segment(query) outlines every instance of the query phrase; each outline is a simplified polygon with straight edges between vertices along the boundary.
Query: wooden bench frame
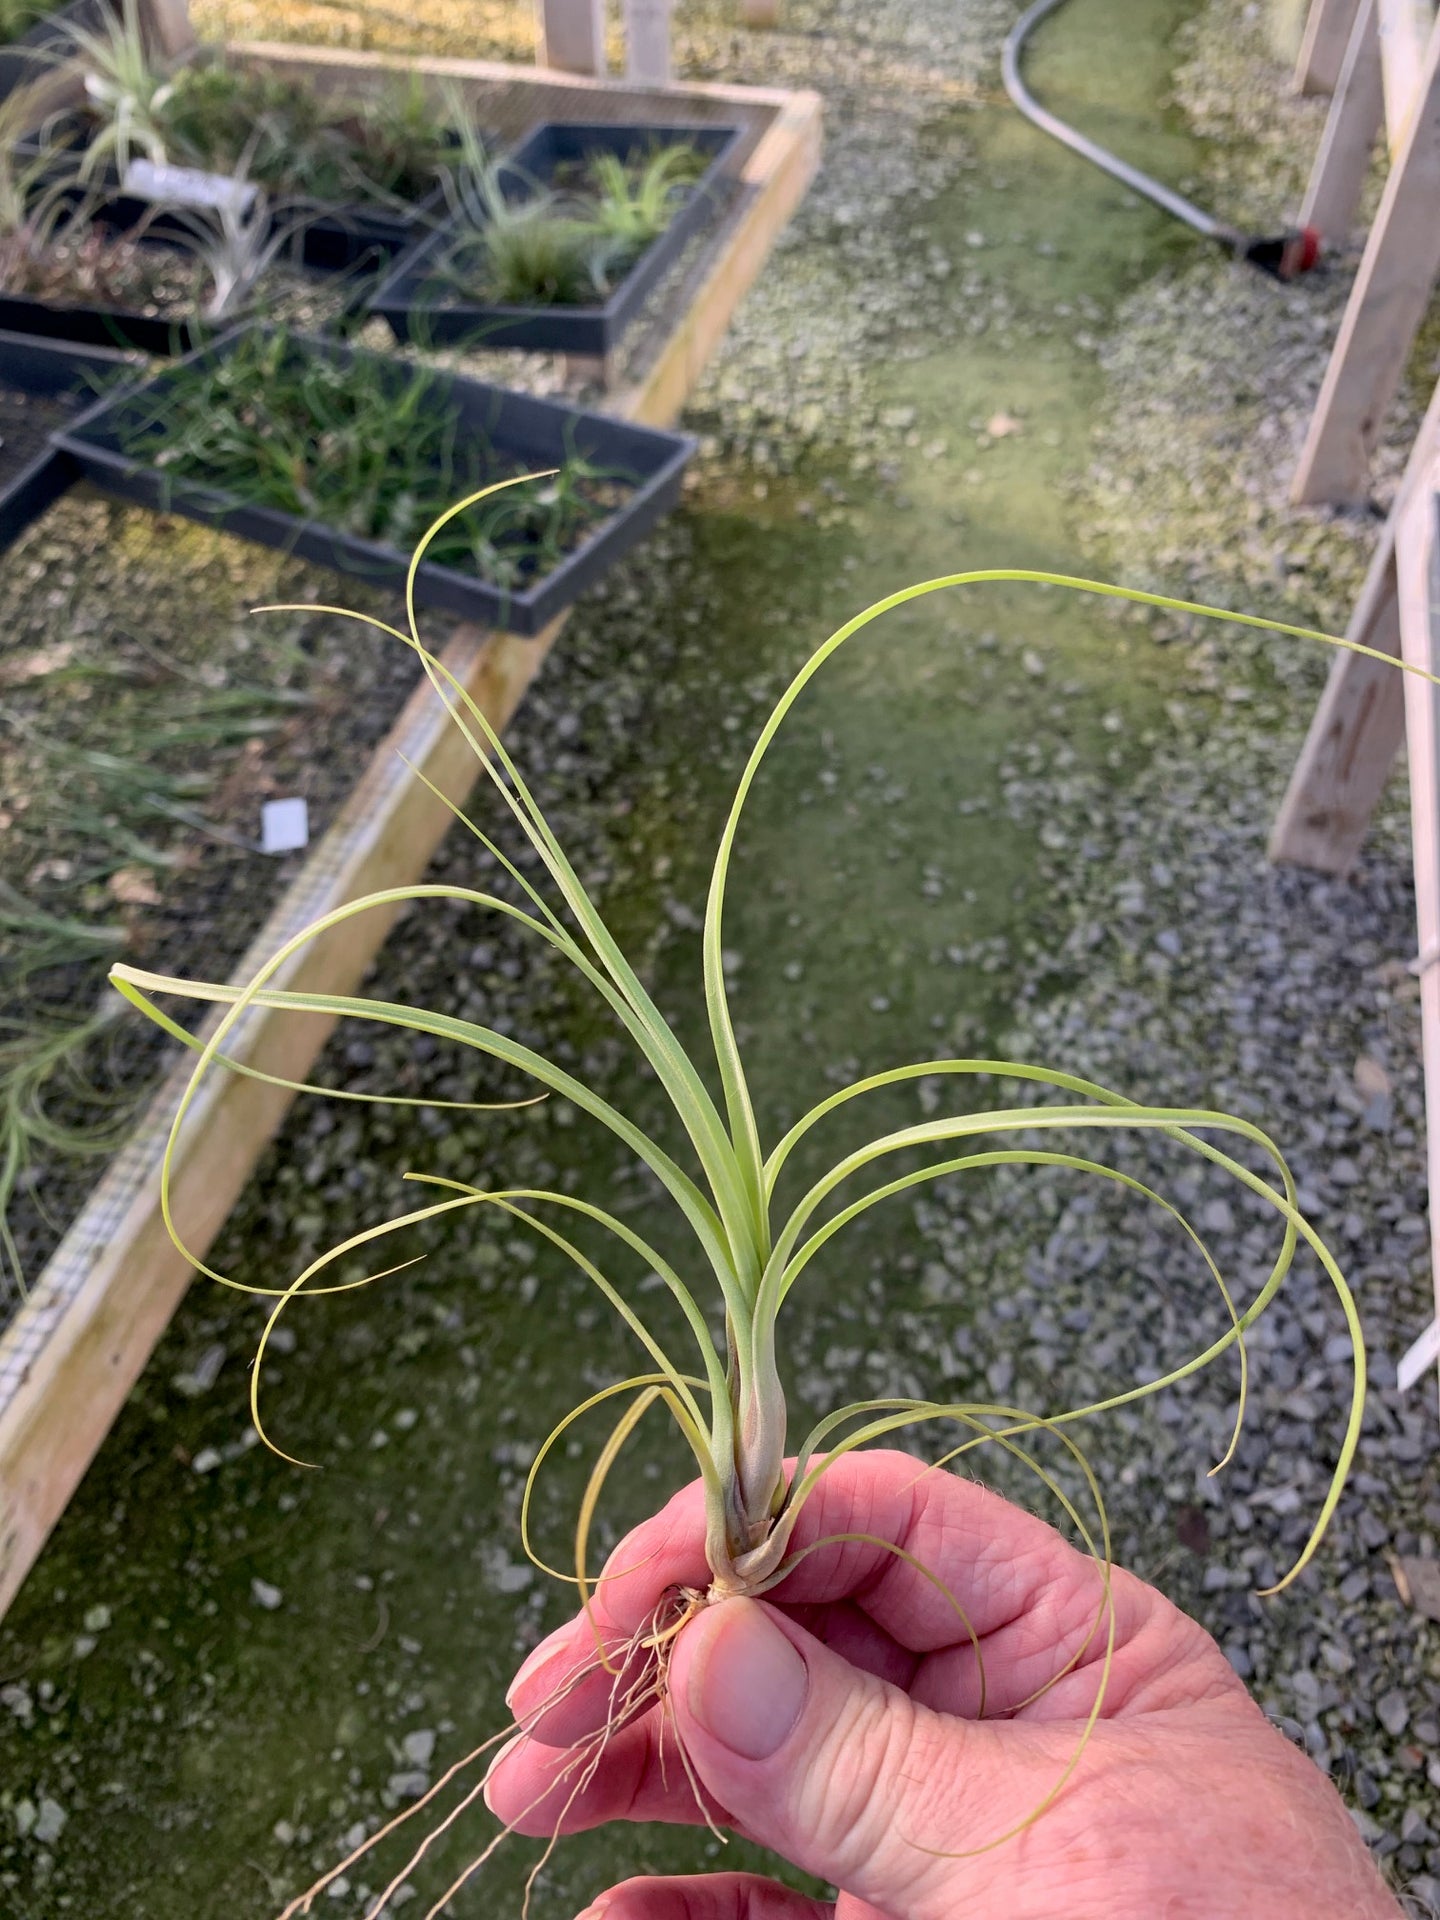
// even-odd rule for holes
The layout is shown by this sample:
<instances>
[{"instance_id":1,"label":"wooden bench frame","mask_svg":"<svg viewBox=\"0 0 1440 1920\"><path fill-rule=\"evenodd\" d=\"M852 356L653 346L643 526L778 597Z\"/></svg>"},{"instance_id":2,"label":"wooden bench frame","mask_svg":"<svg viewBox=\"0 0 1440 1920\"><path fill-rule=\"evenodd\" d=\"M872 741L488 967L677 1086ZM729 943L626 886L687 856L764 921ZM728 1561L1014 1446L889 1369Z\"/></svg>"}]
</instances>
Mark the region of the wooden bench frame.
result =
<instances>
[{"instance_id":1,"label":"wooden bench frame","mask_svg":"<svg viewBox=\"0 0 1440 1920\"><path fill-rule=\"evenodd\" d=\"M1301 222L1333 240L1346 238L1358 209L1375 140L1384 126L1390 161L1386 184L1320 391L1291 489L1296 504L1362 505L1367 498L1369 465L1440 270L1440 23L1433 0L1355 0L1329 116L1301 212ZM1314 0L1301 67L1301 85L1330 70L1344 9L1339 0Z\"/></svg>"},{"instance_id":2,"label":"wooden bench frame","mask_svg":"<svg viewBox=\"0 0 1440 1920\"><path fill-rule=\"evenodd\" d=\"M601 76L607 72L605 0L536 0L537 62L571 73ZM623 0L626 78L640 84L667 85L673 74L670 28L672 0ZM740 22L750 28L773 28L778 24L779 0L737 0Z\"/></svg>"},{"instance_id":3,"label":"wooden bench frame","mask_svg":"<svg viewBox=\"0 0 1440 1920\"><path fill-rule=\"evenodd\" d=\"M1339 652L1273 828L1269 857L1342 876L1352 868L1373 812L1401 747L1406 747L1410 781L1425 1084L1432 1260L1440 1324L1440 761L1440 688L1383 662ZM1440 659L1440 390L1437 386L1345 637L1436 673Z\"/></svg>"}]
</instances>

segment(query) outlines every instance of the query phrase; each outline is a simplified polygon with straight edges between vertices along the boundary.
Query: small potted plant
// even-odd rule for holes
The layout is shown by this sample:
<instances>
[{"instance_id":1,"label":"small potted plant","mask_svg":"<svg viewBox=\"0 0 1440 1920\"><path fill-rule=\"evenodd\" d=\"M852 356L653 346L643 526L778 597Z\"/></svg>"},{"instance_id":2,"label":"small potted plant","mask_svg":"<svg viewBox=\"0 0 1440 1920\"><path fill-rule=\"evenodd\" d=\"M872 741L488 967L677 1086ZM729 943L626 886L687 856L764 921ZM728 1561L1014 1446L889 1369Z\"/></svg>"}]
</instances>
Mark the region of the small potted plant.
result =
<instances>
[{"instance_id":1,"label":"small potted plant","mask_svg":"<svg viewBox=\"0 0 1440 1920\"><path fill-rule=\"evenodd\" d=\"M58 443L98 486L158 510L181 513L379 583L403 583L418 534L445 504L501 480L513 482L452 523L430 549L414 583L417 600L523 634L536 634L674 504L693 443L687 436L654 430L275 327L250 324L179 360L158 376L103 400L58 436Z\"/></svg>"},{"instance_id":2,"label":"small potted plant","mask_svg":"<svg viewBox=\"0 0 1440 1920\"><path fill-rule=\"evenodd\" d=\"M417 77L402 79L364 101L329 94L301 80L206 54L172 71L156 59L146 42L135 0L123 0L122 10L91 31L75 31L78 96L32 130L26 152L77 166L84 183L119 199L111 217L137 219L157 200L208 207L229 201L244 208L257 188L298 227L304 264L325 269L350 267L362 258L392 254L410 243L428 216L444 209L442 186L456 163L466 108L457 93L436 104Z\"/></svg>"},{"instance_id":3,"label":"small potted plant","mask_svg":"<svg viewBox=\"0 0 1440 1920\"><path fill-rule=\"evenodd\" d=\"M602 356L614 349L648 297L717 205L723 172L741 136L729 126L614 126L553 123L538 127L506 163L463 178L452 216L399 261L370 304L401 340L439 346L467 343Z\"/></svg>"},{"instance_id":4,"label":"small potted plant","mask_svg":"<svg viewBox=\"0 0 1440 1920\"><path fill-rule=\"evenodd\" d=\"M37 88L31 87L0 101L0 331L88 347L129 349L162 356L189 349L233 318L287 245L288 229L277 220L262 193L205 209L148 207L134 222L116 222L104 193L84 189L77 174L57 172L45 158L23 156L12 136L31 119Z\"/></svg>"}]
</instances>

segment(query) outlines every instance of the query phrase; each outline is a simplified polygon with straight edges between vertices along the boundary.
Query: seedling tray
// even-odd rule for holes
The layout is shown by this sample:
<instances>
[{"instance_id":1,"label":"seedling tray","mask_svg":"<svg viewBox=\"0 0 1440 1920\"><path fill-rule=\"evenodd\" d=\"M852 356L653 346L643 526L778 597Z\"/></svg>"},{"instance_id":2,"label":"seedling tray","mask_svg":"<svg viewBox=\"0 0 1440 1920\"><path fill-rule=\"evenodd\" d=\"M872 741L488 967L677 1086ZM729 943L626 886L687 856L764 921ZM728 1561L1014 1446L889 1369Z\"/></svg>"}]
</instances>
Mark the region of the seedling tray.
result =
<instances>
[{"instance_id":1,"label":"seedling tray","mask_svg":"<svg viewBox=\"0 0 1440 1920\"><path fill-rule=\"evenodd\" d=\"M0 98L5 98L19 87L42 77L76 50L71 28L96 31L102 26L107 10L104 0L70 0L70 4L57 8L39 21L22 36L0 48Z\"/></svg>"},{"instance_id":2,"label":"seedling tray","mask_svg":"<svg viewBox=\"0 0 1440 1920\"><path fill-rule=\"evenodd\" d=\"M45 342L0 331L0 387L46 400L84 394L94 381L117 374L133 363L118 351L78 349L70 345ZM53 440L7 475L0 468L0 553L9 547L80 475L81 469L73 457L53 444Z\"/></svg>"},{"instance_id":3,"label":"seedling tray","mask_svg":"<svg viewBox=\"0 0 1440 1920\"><path fill-rule=\"evenodd\" d=\"M439 270L447 248L465 228L463 217L451 218L402 257L370 302L370 311L384 318L398 339L426 346L481 345L604 357L615 348L653 290L708 218L717 200L719 183L743 130L731 125L542 123L520 144L500 171L499 184L508 203L520 204L554 185L565 170L603 153L627 160L658 145L689 144L709 156L709 166L680 203L669 225L639 257L605 301L591 305L513 306L459 301Z\"/></svg>"},{"instance_id":4,"label":"seedling tray","mask_svg":"<svg viewBox=\"0 0 1440 1920\"><path fill-rule=\"evenodd\" d=\"M692 437L636 425L560 403L537 399L456 375L433 375L463 429L484 437L498 454L538 471L558 467L570 458L582 458L634 487L629 499L592 530L558 566L526 588L506 589L450 567L423 563L416 578L417 601L493 627L532 637L598 579L668 511L678 498L683 470L695 448ZM384 586L404 583L409 553L274 509L246 505L226 491L174 479L160 467L125 451L121 427L140 401L146 414L184 377L184 370L204 358L228 355L247 330L241 328L187 356L159 375L100 402L57 436L57 443L102 490L158 511L180 514ZM389 357L315 338L297 338L296 349L346 367L365 361L398 386L422 376L419 370ZM157 454L164 441L156 428Z\"/></svg>"},{"instance_id":5,"label":"seedling tray","mask_svg":"<svg viewBox=\"0 0 1440 1920\"><path fill-rule=\"evenodd\" d=\"M306 268L325 273L388 265L430 231L446 212L445 190L437 186L405 211L362 205L344 207L306 202L301 194L278 199L272 214L273 229L294 229L294 258ZM186 238L190 229L167 214L164 204L124 190L114 165L101 169L94 186L104 196L99 212L107 225L124 232L146 220L154 236ZM83 153L88 145L88 126L83 114L72 110L57 115L16 144L22 165L55 154L56 164L49 177L60 178L59 155Z\"/></svg>"},{"instance_id":6,"label":"seedling tray","mask_svg":"<svg viewBox=\"0 0 1440 1920\"><path fill-rule=\"evenodd\" d=\"M191 317L169 318L98 305L71 305L18 296L0 296L0 330L13 335L89 348L138 351L154 357L167 357L191 351L201 343L206 333L203 323Z\"/></svg>"},{"instance_id":7,"label":"seedling tray","mask_svg":"<svg viewBox=\"0 0 1440 1920\"><path fill-rule=\"evenodd\" d=\"M54 301L19 295L0 297L0 331L83 347L115 349L166 359L190 353L252 316L257 301L249 297L221 319L209 322L194 313L177 316L152 315L109 305ZM105 204L98 222L115 233L126 233L147 219L146 246L186 250L187 228L146 202L124 197ZM337 320L342 327L365 311L365 283L358 271ZM307 268L333 287L340 284L338 252L334 271ZM283 249L274 265L295 265Z\"/></svg>"}]
</instances>

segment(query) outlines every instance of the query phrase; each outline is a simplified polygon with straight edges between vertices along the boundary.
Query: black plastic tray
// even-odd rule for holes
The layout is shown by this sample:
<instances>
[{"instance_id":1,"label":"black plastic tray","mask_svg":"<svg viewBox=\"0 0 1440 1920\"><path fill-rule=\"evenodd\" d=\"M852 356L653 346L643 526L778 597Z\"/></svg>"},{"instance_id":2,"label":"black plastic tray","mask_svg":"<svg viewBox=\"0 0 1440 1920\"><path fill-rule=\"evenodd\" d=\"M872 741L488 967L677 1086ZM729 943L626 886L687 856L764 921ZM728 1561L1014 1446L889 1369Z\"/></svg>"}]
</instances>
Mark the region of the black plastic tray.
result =
<instances>
[{"instance_id":1,"label":"black plastic tray","mask_svg":"<svg viewBox=\"0 0 1440 1920\"><path fill-rule=\"evenodd\" d=\"M0 332L0 385L39 396L50 396L81 391L93 378L116 374L135 363L130 357L115 351L83 349ZM81 476L80 465L57 445L53 443L18 470L0 489L0 552L9 547L23 531Z\"/></svg>"},{"instance_id":2,"label":"black plastic tray","mask_svg":"<svg viewBox=\"0 0 1440 1920\"><path fill-rule=\"evenodd\" d=\"M84 347L139 351L158 358L190 352L207 336L203 323L193 319L166 319L103 306L53 304L28 297L0 296L0 331Z\"/></svg>"},{"instance_id":3,"label":"black plastic tray","mask_svg":"<svg viewBox=\"0 0 1440 1920\"><path fill-rule=\"evenodd\" d=\"M57 8L39 21L24 35L0 48L0 98L4 98L21 86L39 79L74 52L76 44L70 31L73 26L96 32L102 26L108 10L104 0L70 0L70 4Z\"/></svg>"},{"instance_id":4,"label":"black plastic tray","mask_svg":"<svg viewBox=\"0 0 1440 1920\"><path fill-rule=\"evenodd\" d=\"M541 123L517 148L500 171L500 185L508 203L521 203L552 183L559 169L602 152L625 159L656 144L692 144L710 156L710 162L667 227L636 261L603 304L526 307L457 302L434 271L450 240L463 229L464 215L450 219L403 256L371 300L369 311L386 319L397 339L425 346L469 345L563 352L596 357L607 355L617 344L647 298L711 214L720 181L744 132L736 126L619 123Z\"/></svg>"},{"instance_id":5,"label":"black plastic tray","mask_svg":"<svg viewBox=\"0 0 1440 1920\"><path fill-rule=\"evenodd\" d=\"M169 358L189 353L254 316L249 303L239 303L219 321L207 322L196 314L179 318L146 315L125 309L93 304L58 303L25 296L0 296L0 330L83 346L141 352L155 358ZM116 232L128 232L155 211L148 203L124 199L105 204L99 222ZM150 219L143 244L183 249L189 229L160 214ZM355 281L335 322L342 331L366 311L366 279L356 267ZM335 282L339 277L338 260L334 270L306 268Z\"/></svg>"},{"instance_id":6,"label":"black plastic tray","mask_svg":"<svg viewBox=\"0 0 1440 1920\"><path fill-rule=\"evenodd\" d=\"M600 577L674 505L695 442L690 436L632 425L610 417L449 374L436 375L462 423L482 432L497 450L543 470L579 456L634 481L634 494L553 571L527 588L508 590L454 569L425 562L416 577L417 601L523 635L534 635ZM209 356L222 357L250 329L239 328L161 373L99 403L56 435L56 443L101 489L158 511L175 512L384 586L404 584L410 554L272 509L245 506L221 490L175 481L162 470L123 451L116 416L140 394L150 401L176 379L177 370ZM362 360L379 365L398 384L420 377L420 370L386 356L317 338L296 336L297 349L348 366Z\"/></svg>"}]
</instances>

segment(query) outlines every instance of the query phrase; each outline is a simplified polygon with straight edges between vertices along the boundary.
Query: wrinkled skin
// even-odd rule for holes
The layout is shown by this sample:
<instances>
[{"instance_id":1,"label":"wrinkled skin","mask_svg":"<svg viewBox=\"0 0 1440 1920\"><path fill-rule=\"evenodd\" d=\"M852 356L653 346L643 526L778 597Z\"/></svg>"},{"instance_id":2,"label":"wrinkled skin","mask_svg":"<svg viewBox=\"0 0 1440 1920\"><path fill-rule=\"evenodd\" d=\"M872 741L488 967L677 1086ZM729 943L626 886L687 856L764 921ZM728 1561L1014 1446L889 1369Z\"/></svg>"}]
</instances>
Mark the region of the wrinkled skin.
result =
<instances>
[{"instance_id":1,"label":"wrinkled skin","mask_svg":"<svg viewBox=\"0 0 1440 1920\"><path fill-rule=\"evenodd\" d=\"M730 1599L702 1609L674 1640L663 1756L659 1703L615 1732L583 1793L552 1784L571 1743L605 1724L611 1678L573 1679L595 1656L594 1632L580 1616L534 1651L512 1685L511 1703L526 1732L498 1760L486 1796L500 1816L533 1835L621 1820L696 1822L701 1816L675 1747L682 1740L713 1816L842 1891L833 1907L749 1874L627 1880L586 1912L617 1920L1053 1920L1398 1920L1401 1910L1381 1882L1334 1787L1267 1722L1209 1635L1152 1589L1124 1572L1115 1573L1116 1651L1099 1721L1074 1773L1053 1803L1020 1834L970 1858L943 1857L986 1845L1035 1813L1074 1755L1099 1684L1106 1634L1093 1632L1102 1593L1099 1570L1049 1528L989 1493L891 1452L866 1452L835 1463L799 1521L795 1545L858 1532L898 1544L946 1584L950 1598L912 1565L872 1543L822 1545L764 1600ZM610 1646L627 1641L675 1586L705 1587L701 1489L691 1485L618 1546L595 1601L595 1617ZM984 1719L977 1653L956 1606L968 1617L984 1656Z\"/></svg>"}]
</instances>

